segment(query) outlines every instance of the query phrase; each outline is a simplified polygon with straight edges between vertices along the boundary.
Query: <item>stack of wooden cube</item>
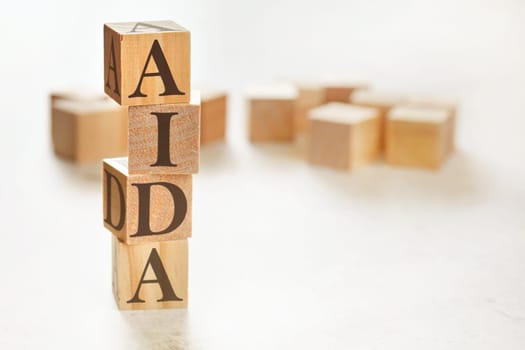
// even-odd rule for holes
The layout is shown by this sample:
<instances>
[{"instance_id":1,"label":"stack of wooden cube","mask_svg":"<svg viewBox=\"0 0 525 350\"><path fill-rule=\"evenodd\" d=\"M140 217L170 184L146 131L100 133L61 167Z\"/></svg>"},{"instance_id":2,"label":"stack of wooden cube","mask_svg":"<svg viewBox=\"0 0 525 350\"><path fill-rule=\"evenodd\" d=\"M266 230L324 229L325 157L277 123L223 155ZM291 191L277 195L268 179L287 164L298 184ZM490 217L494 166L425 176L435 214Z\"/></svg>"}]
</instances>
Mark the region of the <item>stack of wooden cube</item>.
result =
<instances>
[{"instance_id":1,"label":"stack of wooden cube","mask_svg":"<svg viewBox=\"0 0 525 350\"><path fill-rule=\"evenodd\" d=\"M113 291L119 309L150 309L186 307L188 300L188 239L192 234L192 174L197 173L199 167L200 99L197 93L190 93L190 32L172 21L113 23L104 25L104 76L105 92L118 103L128 107L128 157L103 160L104 226L113 233Z\"/></svg>"}]
</instances>

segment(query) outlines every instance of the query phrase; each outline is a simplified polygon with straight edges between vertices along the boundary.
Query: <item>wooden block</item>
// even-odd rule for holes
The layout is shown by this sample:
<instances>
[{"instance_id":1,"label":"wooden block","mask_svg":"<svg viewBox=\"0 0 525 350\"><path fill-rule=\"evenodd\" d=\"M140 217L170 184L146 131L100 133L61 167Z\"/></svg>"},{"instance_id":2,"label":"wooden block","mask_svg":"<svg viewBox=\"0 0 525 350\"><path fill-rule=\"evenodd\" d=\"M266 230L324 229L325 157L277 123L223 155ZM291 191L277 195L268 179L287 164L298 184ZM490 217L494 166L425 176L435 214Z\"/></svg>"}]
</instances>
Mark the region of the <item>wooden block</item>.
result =
<instances>
[{"instance_id":1,"label":"wooden block","mask_svg":"<svg viewBox=\"0 0 525 350\"><path fill-rule=\"evenodd\" d=\"M67 100L55 97L51 110L51 127L53 147L56 154L67 159L80 163L100 160L106 157L124 156L127 151L127 110L119 106L109 99L87 100Z\"/></svg>"},{"instance_id":2,"label":"wooden block","mask_svg":"<svg viewBox=\"0 0 525 350\"><path fill-rule=\"evenodd\" d=\"M128 170L130 174L188 174L197 173L199 169L200 129L200 95L194 92L190 103L135 106L129 106L129 166Z\"/></svg>"},{"instance_id":3,"label":"wooden block","mask_svg":"<svg viewBox=\"0 0 525 350\"><path fill-rule=\"evenodd\" d=\"M113 236L113 252L112 256L113 264L113 293L119 309L126 310L133 310L179 308L187 308L188 300L188 239L163 242L151 242L138 245L126 245Z\"/></svg>"},{"instance_id":4,"label":"wooden block","mask_svg":"<svg viewBox=\"0 0 525 350\"><path fill-rule=\"evenodd\" d=\"M447 133L448 137L447 146L448 150L447 151L449 154L455 150L455 142L456 126L458 103L455 99L449 98L438 97L418 95L409 95L406 99L406 105L416 107L445 109L451 111L451 117L448 122L448 126L449 130Z\"/></svg>"},{"instance_id":5,"label":"wooden block","mask_svg":"<svg viewBox=\"0 0 525 350\"><path fill-rule=\"evenodd\" d=\"M342 102L347 103L352 93L355 91L368 88L368 85L364 82L355 81L355 82L348 81L348 82L341 81L339 82L325 82L325 102Z\"/></svg>"},{"instance_id":6,"label":"wooden block","mask_svg":"<svg viewBox=\"0 0 525 350\"><path fill-rule=\"evenodd\" d=\"M294 127L296 133L308 132L310 127L310 122L308 118L308 114L310 110L325 103L326 97L326 89L321 84L309 83L311 84L302 83L298 85L297 92L297 97L294 108Z\"/></svg>"},{"instance_id":7,"label":"wooden block","mask_svg":"<svg viewBox=\"0 0 525 350\"><path fill-rule=\"evenodd\" d=\"M200 141L201 145L225 139L226 125L227 101L227 95L225 92L215 91L201 91L201 126Z\"/></svg>"},{"instance_id":8,"label":"wooden block","mask_svg":"<svg viewBox=\"0 0 525 350\"><path fill-rule=\"evenodd\" d=\"M51 92L50 96L51 108L54 104L54 103L60 100L65 100L83 102L95 102L103 100L109 100L108 96L102 93L83 88L76 88L72 89L56 90Z\"/></svg>"},{"instance_id":9,"label":"wooden block","mask_svg":"<svg viewBox=\"0 0 525 350\"><path fill-rule=\"evenodd\" d=\"M181 26L171 21L150 21L144 22L110 23L104 25L104 80L105 92L121 105L139 105L185 103L190 102L190 32Z\"/></svg>"},{"instance_id":10,"label":"wooden block","mask_svg":"<svg viewBox=\"0 0 525 350\"><path fill-rule=\"evenodd\" d=\"M371 107L375 108L379 110L382 117L385 117L388 112L394 107L405 102L405 97L399 94L363 89L357 90L347 99L351 104L359 106L367 107Z\"/></svg>"},{"instance_id":11,"label":"wooden block","mask_svg":"<svg viewBox=\"0 0 525 350\"><path fill-rule=\"evenodd\" d=\"M321 165L334 168L351 170L375 160L379 157L380 147L379 112L373 108L359 107L342 103L332 102L314 109L310 111L311 128L309 150L309 160L312 164Z\"/></svg>"},{"instance_id":12,"label":"wooden block","mask_svg":"<svg viewBox=\"0 0 525 350\"><path fill-rule=\"evenodd\" d=\"M249 112L249 136L251 142L293 141L295 133L294 130L294 107L297 94L296 89L290 86L268 86L258 87L250 89L247 95Z\"/></svg>"},{"instance_id":13,"label":"wooden block","mask_svg":"<svg viewBox=\"0 0 525 350\"><path fill-rule=\"evenodd\" d=\"M385 126L385 122L386 116L391 109L396 106L401 104L405 101L405 97L403 95L392 93L364 89L362 90L357 90L353 92L349 99L350 103L357 106L369 107L376 108L380 113L380 144L382 149L384 148Z\"/></svg>"},{"instance_id":14,"label":"wooden block","mask_svg":"<svg viewBox=\"0 0 525 350\"><path fill-rule=\"evenodd\" d=\"M452 118L451 112L445 109L425 108L421 108L406 106L401 106L393 109L388 115L386 123L386 149L385 158L388 164L394 165L435 169L439 168L450 153L448 144L451 130L449 126L450 119Z\"/></svg>"},{"instance_id":15,"label":"wooden block","mask_svg":"<svg viewBox=\"0 0 525 350\"><path fill-rule=\"evenodd\" d=\"M127 244L141 244L146 242L182 239L191 237L192 213L192 175L161 174L129 175L127 168L127 158L104 159L103 169L104 226L108 229L123 242Z\"/></svg>"}]
</instances>

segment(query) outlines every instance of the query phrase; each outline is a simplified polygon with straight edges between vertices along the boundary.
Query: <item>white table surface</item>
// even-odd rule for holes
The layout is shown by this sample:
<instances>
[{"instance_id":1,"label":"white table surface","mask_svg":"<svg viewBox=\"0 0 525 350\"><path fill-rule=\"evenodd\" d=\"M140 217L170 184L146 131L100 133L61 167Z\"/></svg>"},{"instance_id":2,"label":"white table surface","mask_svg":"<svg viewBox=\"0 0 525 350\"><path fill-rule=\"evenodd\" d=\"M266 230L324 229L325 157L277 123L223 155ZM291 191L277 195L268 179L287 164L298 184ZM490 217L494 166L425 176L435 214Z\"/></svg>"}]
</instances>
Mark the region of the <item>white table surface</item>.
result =
<instances>
[{"instance_id":1,"label":"white table surface","mask_svg":"<svg viewBox=\"0 0 525 350\"><path fill-rule=\"evenodd\" d=\"M141 17L140 4L133 10L112 4L106 12L58 1L48 7L36 2L30 16L33 26L16 26L16 19L24 16L22 3L14 5L14 12L0 17L18 35L24 35L29 42L6 36L4 44L26 54L22 56L4 54L0 59L2 127L0 131L0 235L0 349L331 349L520 350L525 348L525 98L523 5L515 0L484 7L472 2L460 6L447 18L454 26L441 37L443 26L433 29L422 18L408 17L424 28L415 35L436 34L426 48L438 47L442 55L417 56L420 51L405 40L400 44L415 55L370 56L380 38L379 29L365 23L377 7L364 4L351 28L370 32L372 45L352 62L351 55L332 62L336 70L349 60L378 86L406 91L451 92L462 99L458 131L458 151L439 173L388 167L381 162L349 174L307 165L299 146L282 145L253 146L246 142L241 88L269 76L289 73L278 62L295 73L323 71L316 56L297 60L299 67L293 65L292 52L304 54L309 42L298 42L280 61L248 50L267 49L272 42L281 52L296 32L291 26L282 39L269 27L267 40L247 41L246 58L232 55L232 38L219 43L215 39L228 32L237 40L253 35L261 40L260 22L282 24L299 2L285 0L281 3L256 16L263 5L251 6L229 0L220 5L197 0L193 5L167 5L179 10L189 27L194 29L194 75L203 82L217 85L229 72L233 78L222 85L232 89L227 143L201 149L201 172L194 179L193 234L190 243L190 289L188 310L118 312L111 293L111 236L102 226L102 196L98 169L73 166L54 157L49 141L47 92L59 83L72 83L71 71L81 63L84 67L75 80L100 83L100 32L91 43L89 33L103 22ZM343 19L336 10L318 13L327 31L333 34ZM296 22L306 24L321 5L297 12ZM214 14L220 7L224 16L234 10L243 15L221 25ZM61 32L60 21L79 24L79 41L72 31ZM142 13L143 18L166 18L151 6ZM445 1L438 14L447 14L456 2ZM96 50L97 55L75 55L84 46ZM240 32L235 30L252 19L254 26ZM425 12L421 5L407 9L411 14ZM402 10L391 4L391 16L399 15ZM408 24L395 30L409 33ZM63 33L62 40L45 38ZM387 10L379 12L382 19L387 18ZM319 42L325 51L331 43ZM29 88L32 96L22 93Z\"/></svg>"}]
</instances>

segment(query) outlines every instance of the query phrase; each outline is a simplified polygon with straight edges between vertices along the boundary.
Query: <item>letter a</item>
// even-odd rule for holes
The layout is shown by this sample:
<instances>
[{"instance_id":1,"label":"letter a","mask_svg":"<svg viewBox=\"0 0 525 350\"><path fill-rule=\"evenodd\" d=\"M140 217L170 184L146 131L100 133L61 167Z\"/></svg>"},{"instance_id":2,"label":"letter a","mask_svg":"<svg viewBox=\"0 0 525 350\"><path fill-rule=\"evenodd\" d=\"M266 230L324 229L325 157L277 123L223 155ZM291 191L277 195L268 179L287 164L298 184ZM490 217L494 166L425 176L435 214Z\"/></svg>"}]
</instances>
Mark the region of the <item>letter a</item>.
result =
<instances>
[{"instance_id":1,"label":"letter a","mask_svg":"<svg viewBox=\"0 0 525 350\"><path fill-rule=\"evenodd\" d=\"M118 180L115 176L104 169L106 186L106 211L104 221L116 230L119 231L123 228L125 221L125 211L126 209L124 195L122 186ZM117 185L118 193L119 194L120 214L118 223L114 224L111 218L112 203L111 198L111 187L112 179L114 179Z\"/></svg>"},{"instance_id":2,"label":"letter a","mask_svg":"<svg viewBox=\"0 0 525 350\"><path fill-rule=\"evenodd\" d=\"M128 96L129 98L142 97L148 97L141 92L141 87L144 77L151 77L160 76L166 90L158 96L181 95L185 95L185 93L179 90L174 80L158 40L154 40L152 47L148 56L137 87L134 93ZM150 60L152 56L159 71L151 73L146 73Z\"/></svg>"},{"instance_id":3,"label":"letter a","mask_svg":"<svg viewBox=\"0 0 525 350\"><path fill-rule=\"evenodd\" d=\"M127 303L144 303L145 301L141 299L139 295L142 284L158 283L162 293L162 298L157 300L157 302L172 301L182 301L183 299L179 298L175 293L172 287L157 250L153 248L147 261L136 291L132 299L128 300ZM144 279L147 272L150 265L157 279L147 280Z\"/></svg>"},{"instance_id":4,"label":"letter a","mask_svg":"<svg viewBox=\"0 0 525 350\"><path fill-rule=\"evenodd\" d=\"M109 89L111 89L110 82L110 75L112 70L113 72L113 77L115 84L115 88L113 89L114 93L120 96L118 81L117 66L116 61L115 50L114 46L113 37L111 39L110 55L108 64L106 84L105 86Z\"/></svg>"},{"instance_id":5,"label":"letter a","mask_svg":"<svg viewBox=\"0 0 525 350\"><path fill-rule=\"evenodd\" d=\"M177 186L171 183L165 182L153 182L155 183L131 184L137 188L138 192L138 228L136 233L130 237L146 236L151 235L157 235L169 233L173 231L182 224L186 216L187 210L187 200L183 191ZM152 231L150 224L150 205L151 187L153 186L161 186L167 189L170 193L173 199L174 207L173 217L171 223L163 230L156 232Z\"/></svg>"}]
</instances>

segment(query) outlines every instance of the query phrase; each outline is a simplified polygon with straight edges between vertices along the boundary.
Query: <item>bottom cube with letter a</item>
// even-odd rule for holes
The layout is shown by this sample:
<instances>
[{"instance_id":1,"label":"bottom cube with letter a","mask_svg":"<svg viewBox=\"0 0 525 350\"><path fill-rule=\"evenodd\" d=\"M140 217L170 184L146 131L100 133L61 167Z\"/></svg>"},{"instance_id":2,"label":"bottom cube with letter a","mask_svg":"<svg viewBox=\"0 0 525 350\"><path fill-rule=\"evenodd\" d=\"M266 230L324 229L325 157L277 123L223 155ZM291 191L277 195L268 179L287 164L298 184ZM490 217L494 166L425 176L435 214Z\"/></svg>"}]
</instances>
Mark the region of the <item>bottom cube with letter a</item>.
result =
<instances>
[{"instance_id":1,"label":"bottom cube with letter a","mask_svg":"<svg viewBox=\"0 0 525 350\"><path fill-rule=\"evenodd\" d=\"M188 301L188 239L160 242L155 242L136 245L126 245L113 236L113 292L119 309L126 310L181 308L187 307Z\"/></svg>"}]
</instances>

